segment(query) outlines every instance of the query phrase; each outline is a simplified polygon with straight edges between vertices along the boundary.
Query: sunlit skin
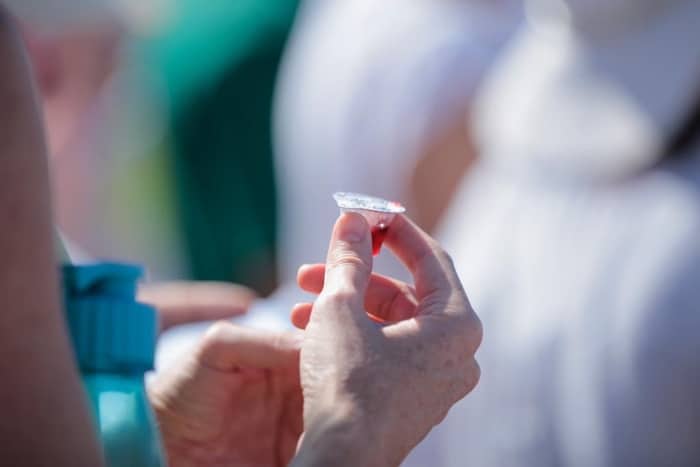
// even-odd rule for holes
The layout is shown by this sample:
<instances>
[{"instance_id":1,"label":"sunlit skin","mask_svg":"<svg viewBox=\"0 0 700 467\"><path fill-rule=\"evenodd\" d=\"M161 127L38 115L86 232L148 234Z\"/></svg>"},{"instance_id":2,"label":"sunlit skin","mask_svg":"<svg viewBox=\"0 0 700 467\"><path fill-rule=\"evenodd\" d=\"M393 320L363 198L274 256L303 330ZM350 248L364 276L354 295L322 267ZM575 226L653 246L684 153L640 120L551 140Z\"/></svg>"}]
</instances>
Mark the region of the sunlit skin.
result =
<instances>
[{"instance_id":1,"label":"sunlit skin","mask_svg":"<svg viewBox=\"0 0 700 467\"><path fill-rule=\"evenodd\" d=\"M42 121L40 101L33 83L28 60L18 28L10 16L0 5L0 122L0 226L0 259L0 381L0 398L3 402L3 416L0 422L0 458L5 465L101 466L102 459L63 322L54 247L46 140Z\"/></svg>"},{"instance_id":2,"label":"sunlit skin","mask_svg":"<svg viewBox=\"0 0 700 467\"><path fill-rule=\"evenodd\" d=\"M315 303L297 305L292 312L292 322L306 330L301 353L301 381L304 392L304 413L305 433L296 465L312 459L319 465L353 465L376 466L399 465L406 456L445 415L452 405L471 391L478 381L480 370L473 356L481 341L481 324L471 308L450 259L437 243L403 215L395 216L385 242L413 274L416 287L372 273L372 250L370 227L360 214L350 213L341 216L334 229L326 264L306 266L299 271L299 283L304 289L320 293ZM325 449L313 427L321 425L332 433L334 429L355 441L337 442L332 449ZM338 412L347 411L350 420L332 421ZM352 462L334 463L343 455L352 458ZM303 449L314 446L315 452Z\"/></svg>"},{"instance_id":3,"label":"sunlit skin","mask_svg":"<svg viewBox=\"0 0 700 467\"><path fill-rule=\"evenodd\" d=\"M293 456L302 430L302 395L299 377L299 352L302 341L296 333L284 333L276 334L237 327L227 322L221 322L212 327L207 333L197 351L180 365L159 376L149 388L149 396L162 430L163 440L171 467L219 466L234 465L244 467L286 466Z\"/></svg>"},{"instance_id":4,"label":"sunlit skin","mask_svg":"<svg viewBox=\"0 0 700 467\"><path fill-rule=\"evenodd\" d=\"M372 254L370 228L360 215L343 215L336 223L324 272L312 268L317 277L323 275L321 295L303 320L306 327L303 339L292 333L281 335L238 328L229 323L214 326L195 351L169 373L158 375L149 390L171 465L235 465L276 466L286 464L291 456L294 467L363 465L374 466L398 465L410 450L443 418L450 406L474 388L480 375L474 356L481 339L481 328L448 258L436 243L403 216L394 221L385 241L414 274L415 291L405 296L409 305L371 274ZM0 108L12 112L0 128L0 215L12 229L2 229L0 241L5 273L0 279L4 364L0 366L3 398L6 402L5 424L0 424L3 460L12 465L97 466L104 465L61 317L48 177L46 140L41 123L40 108L19 36L10 19L0 12L0 63L4 72L0 85ZM175 288L140 294L162 309L164 327L188 321L198 307L217 313L240 313L238 305L219 307L215 302L220 298L233 301L230 288L216 297L196 296L202 289ZM375 317L391 323L378 328L364 310L365 296ZM397 290L408 286L395 281Z\"/></svg>"},{"instance_id":5,"label":"sunlit skin","mask_svg":"<svg viewBox=\"0 0 700 467\"><path fill-rule=\"evenodd\" d=\"M196 322L224 320L245 314L257 296L254 291L243 286L227 283L211 282L172 281L163 283L141 284L138 293L138 300L156 306L160 319L160 328L162 332L179 325Z\"/></svg>"},{"instance_id":6,"label":"sunlit skin","mask_svg":"<svg viewBox=\"0 0 700 467\"><path fill-rule=\"evenodd\" d=\"M148 390L161 427L171 465L178 467L206 465L283 466L290 460L293 467L324 466L397 466L408 453L445 415L450 406L473 389L479 378L479 368L473 356L481 341L481 326L470 306L447 256L434 241L403 216L394 221L386 243L404 261L416 280L415 288L393 279L371 273L372 254L370 229L362 215L345 214L336 223L326 265L303 266L299 273L299 283L304 289L321 293L316 303L296 306L291 319L305 332L275 334L244 329L223 322L211 329L195 353L168 373L160 375ZM378 327L372 320L384 322L384 326Z\"/></svg>"}]
</instances>

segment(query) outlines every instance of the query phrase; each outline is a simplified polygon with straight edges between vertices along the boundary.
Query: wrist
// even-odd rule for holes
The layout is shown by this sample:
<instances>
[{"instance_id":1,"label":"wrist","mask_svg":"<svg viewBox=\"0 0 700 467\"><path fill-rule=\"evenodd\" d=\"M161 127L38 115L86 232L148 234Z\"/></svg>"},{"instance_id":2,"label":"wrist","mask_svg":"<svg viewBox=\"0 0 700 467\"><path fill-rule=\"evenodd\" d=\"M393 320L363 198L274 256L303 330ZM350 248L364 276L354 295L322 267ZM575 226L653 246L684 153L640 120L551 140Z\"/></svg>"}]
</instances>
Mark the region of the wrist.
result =
<instances>
[{"instance_id":1,"label":"wrist","mask_svg":"<svg viewBox=\"0 0 700 467\"><path fill-rule=\"evenodd\" d=\"M186 437L187 431L187 420L178 414L178 410L174 410L168 394L155 389L153 384L147 386L147 394L153 415L158 426L163 451L170 467L194 467L208 464L212 452L202 448L199 443L194 442Z\"/></svg>"},{"instance_id":2,"label":"wrist","mask_svg":"<svg viewBox=\"0 0 700 467\"><path fill-rule=\"evenodd\" d=\"M347 398L330 401L305 420L305 429L303 437L300 442L297 454L290 465L294 467L310 467L331 465L340 467L347 466L386 466L385 457L381 451L382 443L378 424L382 422L382 417L372 415L372 423L368 413L356 403Z\"/></svg>"}]
</instances>

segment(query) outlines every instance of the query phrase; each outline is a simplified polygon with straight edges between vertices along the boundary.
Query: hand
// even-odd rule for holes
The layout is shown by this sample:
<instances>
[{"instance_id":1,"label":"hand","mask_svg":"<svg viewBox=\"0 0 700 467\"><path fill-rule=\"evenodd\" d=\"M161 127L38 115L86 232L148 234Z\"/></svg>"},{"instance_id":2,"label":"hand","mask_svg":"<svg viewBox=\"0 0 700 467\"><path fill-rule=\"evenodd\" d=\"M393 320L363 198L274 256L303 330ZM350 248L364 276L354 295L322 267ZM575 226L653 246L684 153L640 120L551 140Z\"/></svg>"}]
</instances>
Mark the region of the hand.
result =
<instances>
[{"instance_id":1,"label":"hand","mask_svg":"<svg viewBox=\"0 0 700 467\"><path fill-rule=\"evenodd\" d=\"M304 396L304 436L294 465L346 465L381 466L398 465L416 444L445 417L450 407L473 389L478 382L480 371L474 356L482 337L480 321L472 310L449 257L434 241L406 218L400 215L392 222L386 242L414 275L415 288L395 280L371 273L372 259L369 228L363 217L357 214L346 214L339 219L333 233L326 266L320 265L302 267L298 279L303 288L321 294L315 304L298 304L292 312L293 323L306 329L301 355L301 380Z\"/></svg>"},{"instance_id":2,"label":"hand","mask_svg":"<svg viewBox=\"0 0 700 467\"><path fill-rule=\"evenodd\" d=\"M138 300L155 306L159 312L161 332L175 326L192 322L221 320L240 315L246 312L256 297L255 292L243 286L220 282L192 282L183 281L152 284L147 284L140 287L138 295Z\"/></svg>"},{"instance_id":3,"label":"hand","mask_svg":"<svg viewBox=\"0 0 700 467\"><path fill-rule=\"evenodd\" d=\"M222 322L214 325L207 333L196 352L182 366L174 368L168 373L156 376L147 389L160 427L170 467L228 466L255 467L286 466L293 455L302 429L302 400L298 364L300 341L298 335L293 333L275 334L237 327L230 323Z\"/></svg>"}]
</instances>

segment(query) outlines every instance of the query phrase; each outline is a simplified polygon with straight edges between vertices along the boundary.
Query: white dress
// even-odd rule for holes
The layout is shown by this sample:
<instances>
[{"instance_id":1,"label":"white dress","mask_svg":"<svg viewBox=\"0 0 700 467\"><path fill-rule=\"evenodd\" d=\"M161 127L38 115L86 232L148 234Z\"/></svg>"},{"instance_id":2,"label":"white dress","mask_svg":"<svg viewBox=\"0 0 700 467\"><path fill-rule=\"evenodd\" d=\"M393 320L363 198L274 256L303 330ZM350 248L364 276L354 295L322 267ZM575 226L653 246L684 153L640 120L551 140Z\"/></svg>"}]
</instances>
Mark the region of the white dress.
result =
<instances>
[{"instance_id":1,"label":"white dress","mask_svg":"<svg viewBox=\"0 0 700 467\"><path fill-rule=\"evenodd\" d=\"M331 196L336 191L357 191L405 202L408 177L424 144L444 121L451 122L473 93L477 83L520 19L520 0L463 1L459 0L305 0L281 68L276 99L276 167L279 195L280 226L279 231L279 276L283 284L271 298L256 302L245 317L233 320L244 325L268 329L289 329L289 311L295 303L313 298L300 291L296 283L297 268L304 263L324 262L331 230L339 211ZM210 323L180 326L160 338L157 357L158 369L174 364L195 345ZM398 278L405 274L403 268L387 251L376 259L375 269Z\"/></svg>"},{"instance_id":2,"label":"white dress","mask_svg":"<svg viewBox=\"0 0 700 467\"><path fill-rule=\"evenodd\" d=\"M417 157L433 131L460 112L480 78L519 18L516 0L481 2L442 0L310 0L304 3L280 74L276 110L276 165L280 206L280 277L287 285L279 294L289 294L283 301L292 302L297 299L295 280L297 268L304 263L324 261L331 228L339 212L330 195L336 191L362 192L410 204L406 188ZM403 269L386 252L377 259L376 269L390 275L402 275Z\"/></svg>"},{"instance_id":3,"label":"white dress","mask_svg":"<svg viewBox=\"0 0 700 467\"><path fill-rule=\"evenodd\" d=\"M556 13L531 10L530 25L521 32L507 57L497 66L479 106L479 133L484 149L483 159L470 178L465 181L443 224L441 238L452 254L470 298L485 325L484 343L478 355L483 374L478 389L452 409L446 421L431 434L423 447L441 455L435 465L451 466L554 467L699 466L700 454L700 147L692 147L682 161L657 163L664 144L696 104L700 92L699 1L681 0L672 2L639 2L650 10L616 29L596 30L593 24L576 23L576 9Z\"/></svg>"}]
</instances>

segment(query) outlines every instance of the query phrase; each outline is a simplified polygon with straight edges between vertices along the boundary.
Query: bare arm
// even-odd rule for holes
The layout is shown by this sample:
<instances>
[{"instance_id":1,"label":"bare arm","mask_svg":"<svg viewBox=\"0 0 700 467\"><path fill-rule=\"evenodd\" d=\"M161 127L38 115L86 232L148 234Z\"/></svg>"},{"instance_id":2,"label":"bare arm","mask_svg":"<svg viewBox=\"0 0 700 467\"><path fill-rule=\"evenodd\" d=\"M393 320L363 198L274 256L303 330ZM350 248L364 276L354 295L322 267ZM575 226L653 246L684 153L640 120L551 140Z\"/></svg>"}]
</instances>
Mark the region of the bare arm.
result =
<instances>
[{"instance_id":1,"label":"bare arm","mask_svg":"<svg viewBox=\"0 0 700 467\"><path fill-rule=\"evenodd\" d=\"M18 32L8 14L0 8L0 226L0 373L0 399L2 403L0 422L0 457L6 465L46 466L101 466L103 461L72 355L61 311L53 238L45 137L27 60Z\"/></svg>"},{"instance_id":2,"label":"bare arm","mask_svg":"<svg viewBox=\"0 0 700 467\"><path fill-rule=\"evenodd\" d=\"M449 205L463 178L467 173L476 156L476 151L471 136L466 117L469 106L465 106L464 114L459 114L429 141L422 153L412 175L410 183L411 198L415 204L411 207L417 223L430 233L434 232Z\"/></svg>"}]
</instances>

